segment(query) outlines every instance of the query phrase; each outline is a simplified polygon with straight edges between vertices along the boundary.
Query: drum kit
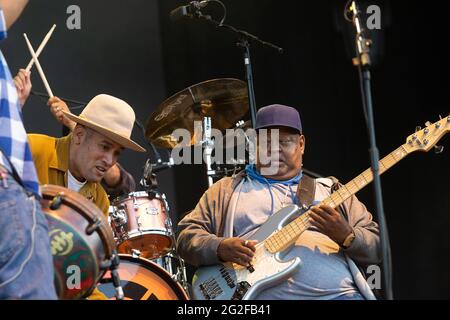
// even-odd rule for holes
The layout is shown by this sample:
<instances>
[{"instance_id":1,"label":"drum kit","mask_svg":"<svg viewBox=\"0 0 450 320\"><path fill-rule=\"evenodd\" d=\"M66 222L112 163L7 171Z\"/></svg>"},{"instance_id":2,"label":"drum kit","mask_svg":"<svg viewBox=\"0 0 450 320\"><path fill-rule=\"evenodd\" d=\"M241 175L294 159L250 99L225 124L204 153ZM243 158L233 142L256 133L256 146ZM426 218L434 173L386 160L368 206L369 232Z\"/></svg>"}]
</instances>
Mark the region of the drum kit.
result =
<instances>
[{"instance_id":1,"label":"drum kit","mask_svg":"<svg viewBox=\"0 0 450 320\"><path fill-rule=\"evenodd\" d=\"M108 218L92 203L77 193L61 187L47 185L42 187L43 198L42 203L43 210L49 222L49 232L55 270L55 283L60 299L79 299L88 297L96 287L108 298L139 300L189 300L189 289L184 261L176 252L176 240L166 196L157 189L155 166L147 162L141 184L144 189L112 200ZM234 127L247 113L249 108L246 82L234 79L217 79L198 84L181 91L165 101L152 115L147 123L145 135L148 142L161 148L174 149L180 141L172 133L178 129L185 129L195 137L194 121L198 121L204 124L204 134L201 144L207 157L207 177L211 185L214 178L219 178L240 169L237 165L223 169L213 170L210 156L215 144L210 135L212 127L223 132ZM189 145L193 146L198 142L194 137ZM241 123L241 128L249 125Z\"/></svg>"}]
</instances>

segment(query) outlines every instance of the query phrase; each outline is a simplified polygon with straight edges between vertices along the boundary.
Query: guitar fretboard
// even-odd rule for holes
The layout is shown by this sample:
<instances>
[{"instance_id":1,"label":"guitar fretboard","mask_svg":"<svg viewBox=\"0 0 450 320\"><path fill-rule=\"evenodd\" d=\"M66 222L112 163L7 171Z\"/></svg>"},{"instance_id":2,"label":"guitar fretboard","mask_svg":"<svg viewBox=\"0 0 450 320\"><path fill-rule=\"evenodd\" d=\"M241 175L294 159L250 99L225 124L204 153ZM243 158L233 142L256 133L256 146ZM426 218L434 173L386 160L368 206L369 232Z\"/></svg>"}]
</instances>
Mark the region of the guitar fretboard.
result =
<instances>
[{"instance_id":1,"label":"guitar fretboard","mask_svg":"<svg viewBox=\"0 0 450 320\"><path fill-rule=\"evenodd\" d=\"M268 251L274 254L284 250L294 243L301 234L311 226L309 220L311 211L307 211L301 216L284 227L265 240L264 245ZM368 169L358 176L327 198L322 201L321 204L327 205L335 209L359 191L368 185L373 181L373 174L371 169ZM380 175L387 171L403 159L408 155L404 145L403 145L381 160L379 162L379 167Z\"/></svg>"}]
</instances>

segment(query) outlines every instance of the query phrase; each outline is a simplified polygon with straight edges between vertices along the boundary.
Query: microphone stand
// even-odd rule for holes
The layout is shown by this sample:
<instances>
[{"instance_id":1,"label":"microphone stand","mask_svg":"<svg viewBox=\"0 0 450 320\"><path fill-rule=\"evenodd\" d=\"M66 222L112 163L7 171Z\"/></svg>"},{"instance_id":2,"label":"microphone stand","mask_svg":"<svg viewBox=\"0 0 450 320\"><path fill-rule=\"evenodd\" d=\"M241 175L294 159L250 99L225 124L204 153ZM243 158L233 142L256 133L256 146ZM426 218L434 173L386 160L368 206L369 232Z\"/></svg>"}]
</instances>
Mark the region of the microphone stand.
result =
<instances>
[{"instance_id":1,"label":"microphone stand","mask_svg":"<svg viewBox=\"0 0 450 320\"><path fill-rule=\"evenodd\" d=\"M351 10L353 13L353 22L357 29L356 40L356 51L358 56L352 61L358 69L360 81L363 107L368 129L370 144L370 153L372 172L373 172L376 209L380 227L380 233L381 247L383 259L383 269L384 295L387 300L393 300L392 283L392 272L391 251L389 239L388 229L384 212L382 194L381 181L379 173L379 151L377 147L374 119L371 86L371 61L370 54L371 40L365 37L365 30L362 25L360 13L355 1L352 1Z\"/></svg>"},{"instance_id":2,"label":"microphone stand","mask_svg":"<svg viewBox=\"0 0 450 320\"><path fill-rule=\"evenodd\" d=\"M264 41L253 35L247 32L223 23L223 19L221 22L214 20L211 16L202 14L200 6L195 7L193 15L187 13L186 16L205 20L209 23L219 28L223 28L236 34L239 39L236 46L243 48L244 53L243 53L249 99L249 103L251 115L252 126L254 129L256 122L256 116L257 112L256 101L254 86L253 72L250 48L252 41L260 44L266 47L274 49L279 53L283 53L283 49L271 43ZM219 2L225 10L227 9L221 1L216 0L213 2Z\"/></svg>"}]
</instances>

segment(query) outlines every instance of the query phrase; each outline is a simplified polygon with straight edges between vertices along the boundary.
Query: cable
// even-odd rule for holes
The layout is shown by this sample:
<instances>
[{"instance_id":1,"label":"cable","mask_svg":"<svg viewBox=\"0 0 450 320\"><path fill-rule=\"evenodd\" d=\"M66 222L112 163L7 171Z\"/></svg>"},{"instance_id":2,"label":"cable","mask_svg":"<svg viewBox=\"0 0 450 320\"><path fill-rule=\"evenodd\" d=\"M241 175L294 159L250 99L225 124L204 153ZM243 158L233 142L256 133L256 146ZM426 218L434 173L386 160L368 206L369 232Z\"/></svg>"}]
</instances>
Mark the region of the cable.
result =
<instances>
[{"instance_id":1,"label":"cable","mask_svg":"<svg viewBox=\"0 0 450 320\"><path fill-rule=\"evenodd\" d=\"M148 142L145 136L145 128L141 122L136 117L135 121L136 125L140 128L143 134L144 138L149 146L151 147L154 154L157 159L158 162L162 162L162 158L161 155L157 149L152 143Z\"/></svg>"},{"instance_id":2,"label":"cable","mask_svg":"<svg viewBox=\"0 0 450 320\"><path fill-rule=\"evenodd\" d=\"M223 17L220 22L219 25L219 27L223 25L227 17L227 9L223 2L219 0L211 0L208 2L215 2L220 4L224 11L224 13Z\"/></svg>"},{"instance_id":3,"label":"cable","mask_svg":"<svg viewBox=\"0 0 450 320\"><path fill-rule=\"evenodd\" d=\"M68 104L73 104L77 105L74 107L70 107L69 109L74 110L79 110L84 108L87 104L86 102L79 101L70 99L62 98L63 97L59 98ZM36 97L42 98L42 100L47 102L49 98L50 97L46 94L40 92L32 91L31 90L31 95L38 96ZM45 97L45 101L44 99Z\"/></svg>"}]
</instances>

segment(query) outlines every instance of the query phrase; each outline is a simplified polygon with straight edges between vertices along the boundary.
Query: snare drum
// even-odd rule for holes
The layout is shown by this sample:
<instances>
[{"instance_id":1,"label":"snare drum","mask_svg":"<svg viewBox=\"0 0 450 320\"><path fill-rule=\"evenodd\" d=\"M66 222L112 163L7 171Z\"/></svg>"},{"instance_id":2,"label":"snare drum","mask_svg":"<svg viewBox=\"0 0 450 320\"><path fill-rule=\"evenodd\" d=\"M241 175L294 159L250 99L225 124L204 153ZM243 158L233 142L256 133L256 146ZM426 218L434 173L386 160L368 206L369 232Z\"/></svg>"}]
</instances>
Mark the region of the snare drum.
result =
<instances>
[{"instance_id":1,"label":"snare drum","mask_svg":"<svg viewBox=\"0 0 450 320\"><path fill-rule=\"evenodd\" d=\"M43 197L41 202L43 211L48 221L50 242L55 272L55 286L60 299L79 299L89 296L97 283L103 276L109 267L115 248L115 243L112 231L105 216L96 205L79 194L63 187L51 185L46 185L41 187Z\"/></svg>"},{"instance_id":2,"label":"snare drum","mask_svg":"<svg viewBox=\"0 0 450 320\"><path fill-rule=\"evenodd\" d=\"M133 257L129 255L120 254L120 264L118 270L121 281L121 285L123 289L126 300L188 300L188 296L179 283L176 282L168 272L156 264L146 259ZM110 299L114 299L114 289L109 271L98 285L97 288Z\"/></svg>"},{"instance_id":3,"label":"snare drum","mask_svg":"<svg viewBox=\"0 0 450 320\"><path fill-rule=\"evenodd\" d=\"M167 254L173 248L174 236L172 229L172 223L168 214L167 205L164 197L157 193L136 192L120 198L112 201L113 211L111 215L111 226L115 234L118 244L118 252L125 254L132 254L138 251L140 257L151 259L156 259Z\"/></svg>"}]
</instances>

